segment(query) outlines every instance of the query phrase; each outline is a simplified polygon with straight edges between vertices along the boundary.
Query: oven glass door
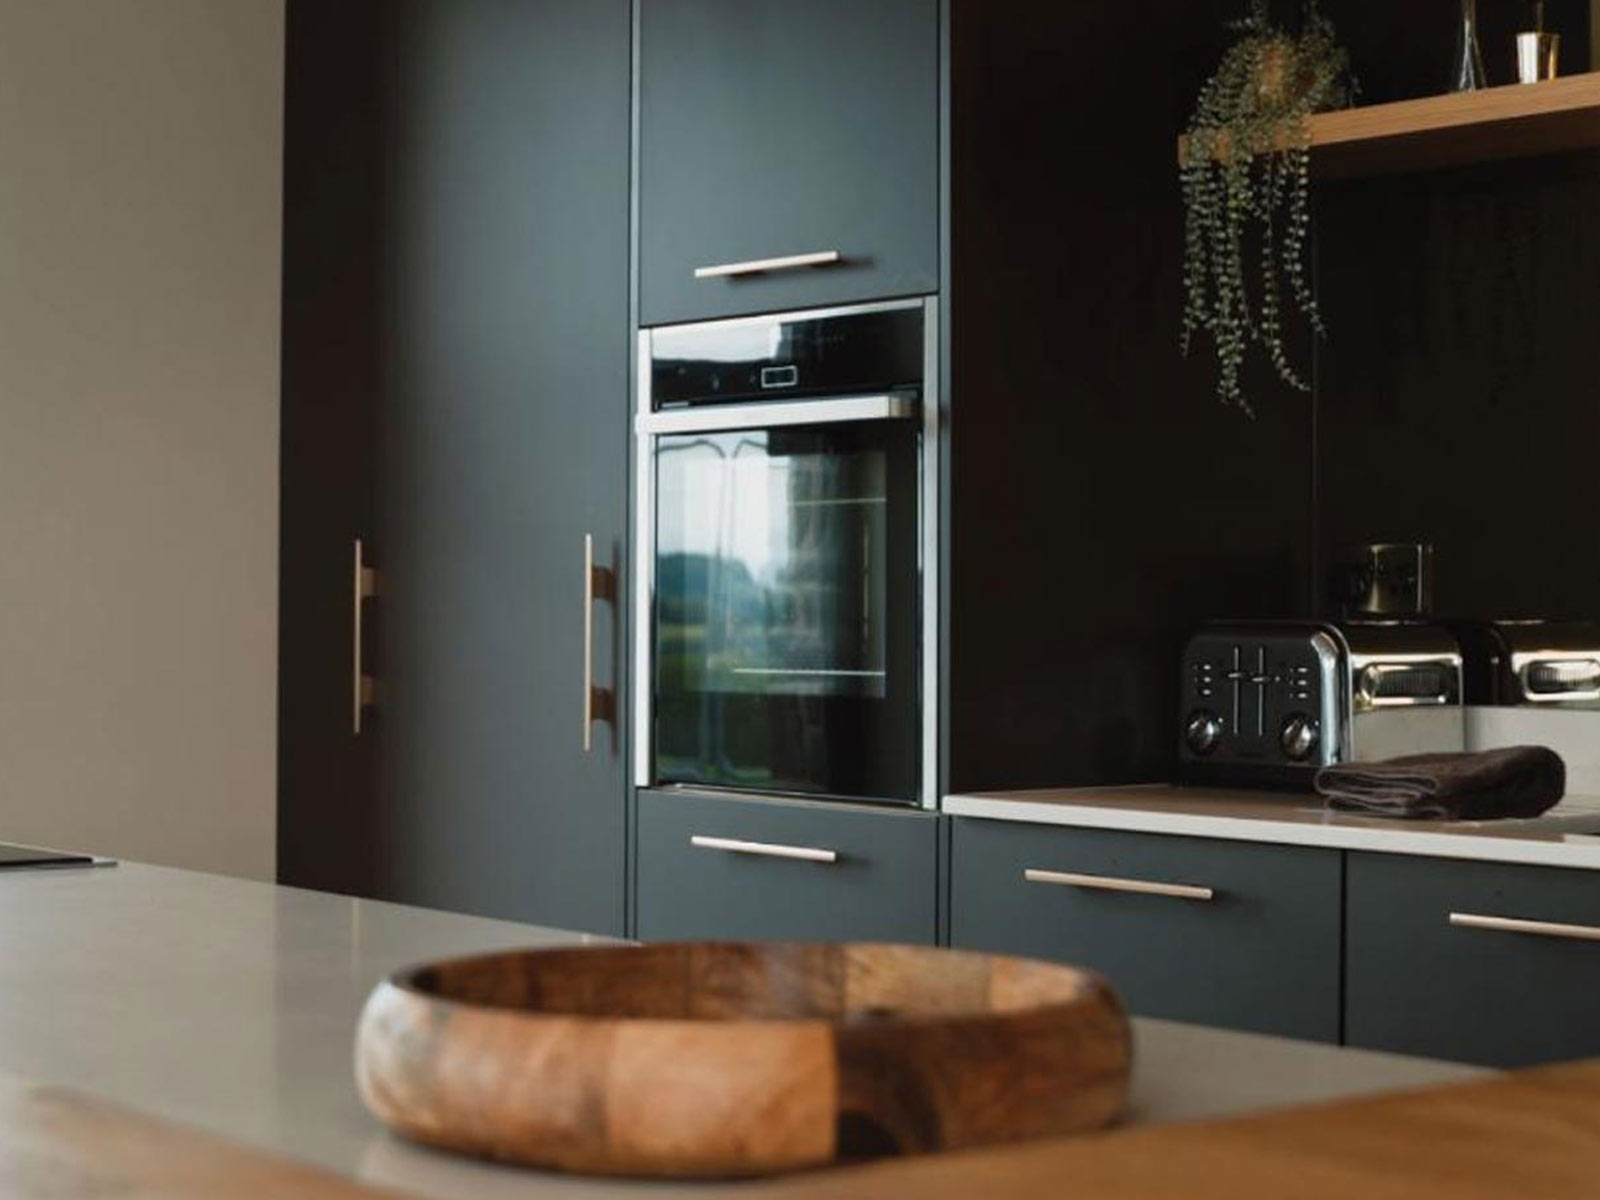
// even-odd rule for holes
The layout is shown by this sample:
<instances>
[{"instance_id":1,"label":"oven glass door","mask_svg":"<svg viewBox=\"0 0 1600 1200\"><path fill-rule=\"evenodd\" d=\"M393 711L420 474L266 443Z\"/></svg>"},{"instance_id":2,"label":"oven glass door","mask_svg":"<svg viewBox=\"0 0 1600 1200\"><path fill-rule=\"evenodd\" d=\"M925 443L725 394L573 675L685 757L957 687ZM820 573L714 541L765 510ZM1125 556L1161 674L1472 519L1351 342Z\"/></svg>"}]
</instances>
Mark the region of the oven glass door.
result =
<instances>
[{"instance_id":1,"label":"oven glass door","mask_svg":"<svg viewBox=\"0 0 1600 1200\"><path fill-rule=\"evenodd\" d=\"M913 420L881 421L657 437L655 444L654 774L658 782L884 801L917 801L920 748L919 432Z\"/></svg>"}]
</instances>

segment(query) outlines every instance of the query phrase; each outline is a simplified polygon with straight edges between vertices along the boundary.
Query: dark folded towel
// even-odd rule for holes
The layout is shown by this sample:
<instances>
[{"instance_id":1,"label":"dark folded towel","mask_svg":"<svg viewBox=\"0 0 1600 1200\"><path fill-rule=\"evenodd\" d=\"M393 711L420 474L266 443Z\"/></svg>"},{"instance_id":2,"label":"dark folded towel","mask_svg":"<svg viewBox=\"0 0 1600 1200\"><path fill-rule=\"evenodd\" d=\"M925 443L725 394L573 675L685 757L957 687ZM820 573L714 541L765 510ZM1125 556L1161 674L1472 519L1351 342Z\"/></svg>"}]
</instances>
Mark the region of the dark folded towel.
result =
<instances>
[{"instance_id":1,"label":"dark folded towel","mask_svg":"<svg viewBox=\"0 0 1600 1200\"><path fill-rule=\"evenodd\" d=\"M1324 768L1316 775L1315 786L1333 808L1410 819L1436 818L1474 820L1538 816L1557 804L1565 794L1566 772L1561 756L1546 747L1526 746L1474 753L1444 753L1407 756L1381 762L1341 764Z\"/></svg>"}]
</instances>

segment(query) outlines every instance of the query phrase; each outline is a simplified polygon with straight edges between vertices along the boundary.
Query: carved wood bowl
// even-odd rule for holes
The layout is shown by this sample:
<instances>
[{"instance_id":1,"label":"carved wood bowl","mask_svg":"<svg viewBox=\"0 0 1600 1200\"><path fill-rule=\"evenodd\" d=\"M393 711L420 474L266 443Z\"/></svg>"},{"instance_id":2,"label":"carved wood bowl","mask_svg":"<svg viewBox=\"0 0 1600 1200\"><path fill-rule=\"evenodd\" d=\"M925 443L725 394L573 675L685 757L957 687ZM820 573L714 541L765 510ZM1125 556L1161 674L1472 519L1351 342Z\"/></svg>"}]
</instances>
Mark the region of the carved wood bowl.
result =
<instances>
[{"instance_id":1,"label":"carved wood bowl","mask_svg":"<svg viewBox=\"0 0 1600 1200\"><path fill-rule=\"evenodd\" d=\"M1097 1128L1114 1121L1125 1102L1132 1050L1128 1023L1116 995L1094 974L1054 964L954 950L871 944L707 944L600 947L505 953L426 965L400 972L375 988L360 1019L356 1052L357 1081L369 1110L405 1137L450 1150L532 1166L601 1174L714 1177L754 1176L875 1156L949 1150Z\"/></svg>"}]
</instances>

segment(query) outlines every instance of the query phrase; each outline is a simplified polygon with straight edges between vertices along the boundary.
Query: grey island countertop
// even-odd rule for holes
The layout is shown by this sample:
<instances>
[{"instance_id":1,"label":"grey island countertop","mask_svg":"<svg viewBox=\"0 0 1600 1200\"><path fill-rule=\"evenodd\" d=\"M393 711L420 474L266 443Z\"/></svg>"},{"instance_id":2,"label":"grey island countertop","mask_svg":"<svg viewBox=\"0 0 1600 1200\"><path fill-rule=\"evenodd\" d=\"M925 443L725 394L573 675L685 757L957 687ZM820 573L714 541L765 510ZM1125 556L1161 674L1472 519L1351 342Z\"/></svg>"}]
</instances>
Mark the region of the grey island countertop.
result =
<instances>
[{"instance_id":1,"label":"grey island countertop","mask_svg":"<svg viewBox=\"0 0 1600 1200\"><path fill-rule=\"evenodd\" d=\"M403 1192L438 1198L563 1197L611 1198L651 1192L728 1192L743 1185L658 1185L581 1179L478 1164L407 1145L388 1135L364 1110L355 1089L351 1064L353 1030L360 1007L375 981L408 962L514 947L603 941L586 935L126 862L116 868L17 872L0 876L0 1071L97 1094L145 1113ZM1475 1068L1139 1019L1132 1123L1151 1123L1248 1112L1302 1102L1468 1079L1485 1073Z\"/></svg>"}]
</instances>

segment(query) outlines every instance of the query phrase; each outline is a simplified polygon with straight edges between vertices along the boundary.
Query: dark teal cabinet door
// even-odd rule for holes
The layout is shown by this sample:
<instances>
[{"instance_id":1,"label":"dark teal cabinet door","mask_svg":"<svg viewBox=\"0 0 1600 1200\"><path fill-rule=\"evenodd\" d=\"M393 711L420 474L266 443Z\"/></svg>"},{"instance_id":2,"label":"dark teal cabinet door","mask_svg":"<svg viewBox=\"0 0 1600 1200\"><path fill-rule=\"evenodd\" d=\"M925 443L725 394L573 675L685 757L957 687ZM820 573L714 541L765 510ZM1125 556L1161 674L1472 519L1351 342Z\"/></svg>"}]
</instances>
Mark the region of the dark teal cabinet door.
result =
<instances>
[{"instance_id":1,"label":"dark teal cabinet door","mask_svg":"<svg viewBox=\"0 0 1600 1200\"><path fill-rule=\"evenodd\" d=\"M642 0L639 73L640 299L642 323L651 324L933 292L938 289L939 0ZM835 265L696 279L697 269L829 251L841 256Z\"/></svg>"},{"instance_id":2,"label":"dark teal cabinet door","mask_svg":"<svg viewBox=\"0 0 1600 1200\"><path fill-rule=\"evenodd\" d=\"M398 6L397 86L391 96L389 261L393 272L390 392L382 448L382 716L385 865L392 893L412 901L588 931L621 933L624 907L626 790L620 737L598 724L590 752L583 747L585 627L584 539L593 536L597 562L616 569L624 558L628 449L628 121L630 21L627 0L408 0ZM619 681L616 610L599 600L593 606L594 682L614 689Z\"/></svg>"},{"instance_id":3,"label":"dark teal cabinet door","mask_svg":"<svg viewBox=\"0 0 1600 1200\"><path fill-rule=\"evenodd\" d=\"M1347 1041L1357 1046L1507 1067L1600 1055L1600 896L1600 872L1377 854L1351 853L1348 866Z\"/></svg>"},{"instance_id":4,"label":"dark teal cabinet door","mask_svg":"<svg viewBox=\"0 0 1600 1200\"><path fill-rule=\"evenodd\" d=\"M295 0L290 15L285 430L285 615L285 786L280 849L284 880L573 929L619 934L624 930L626 790L621 739L602 723L584 751L586 535L602 567L623 563L629 452L630 0ZM364 665L377 679L376 703L355 735L351 718L351 540L358 536L379 576L379 595L367 602ZM621 688L618 613L603 597L592 606L594 684Z\"/></svg>"},{"instance_id":5,"label":"dark teal cabinet door","mask_svg":"<svg viewBox=\"0 0 1600 1200\"><path fill-rule=\"evenodd\" d=\"M1329 1042L1339 1041L1341 858L1339 851L955 818L952 835L951 940L956 946L1047 958L1089 967L1107 975L1133 1013Z\"/></svg>"},{"instance_id":6,"label":"dark teal cabinet door","mask_svg":"<svg viewBox=\"0 0 1600 1200\"><path fill-rule=\"evenodd\" d=\"M936 936L938 817L928 813L779 801L746 800L675 791L641 791L638 812L638 937L647 940L713 939L879 941L931 944Z\"/></svg>"}]
</instances>

